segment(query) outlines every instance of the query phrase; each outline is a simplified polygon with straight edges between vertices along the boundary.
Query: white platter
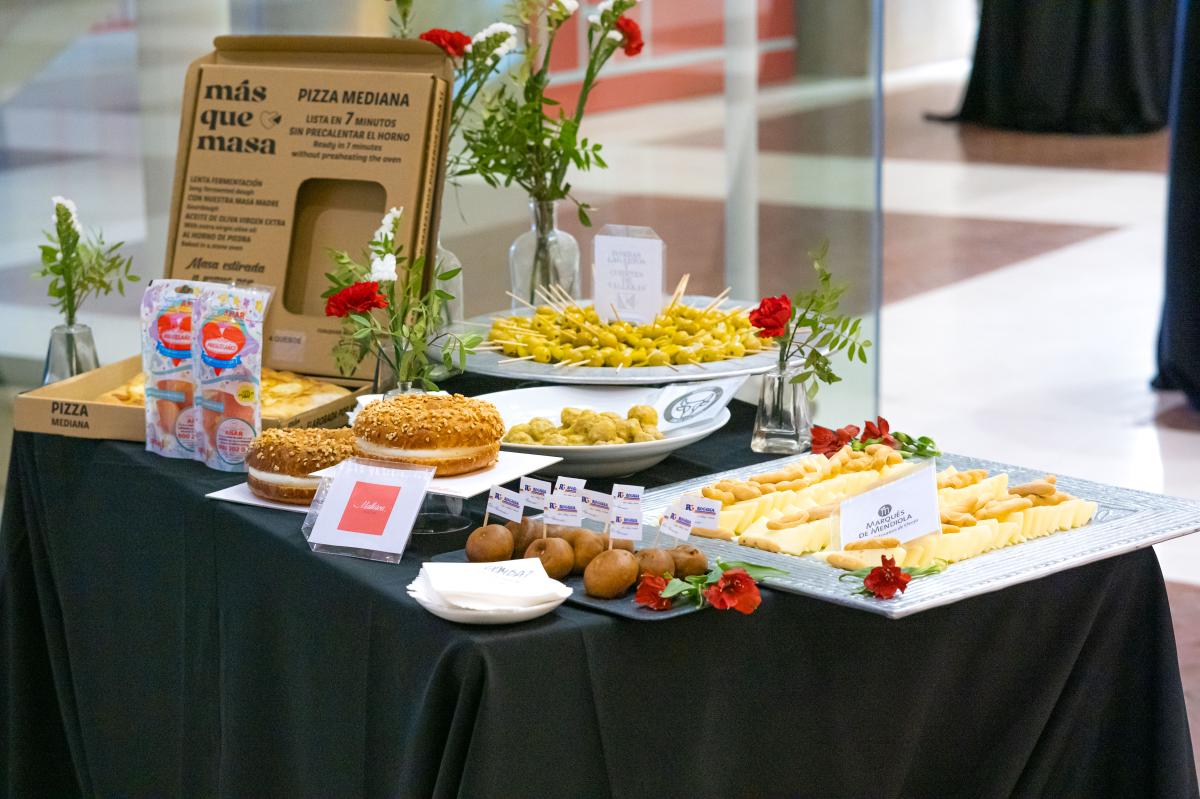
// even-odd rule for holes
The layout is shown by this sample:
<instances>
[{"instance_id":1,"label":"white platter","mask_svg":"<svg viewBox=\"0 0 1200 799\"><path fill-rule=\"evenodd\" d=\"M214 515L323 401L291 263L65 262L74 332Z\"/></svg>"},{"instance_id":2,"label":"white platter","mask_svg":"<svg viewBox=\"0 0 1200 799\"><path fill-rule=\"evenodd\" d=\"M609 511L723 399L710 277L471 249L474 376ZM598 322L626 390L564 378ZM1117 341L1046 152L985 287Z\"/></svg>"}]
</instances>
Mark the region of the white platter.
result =
<instances>
[{"instance_id":1,"label":"white platter","mask_svg":"<svg viewBox=\"0 0 1200 799\"><path fill-rule=\"evenodd\" d=\"M744 560L783 569L788 576L764 580L770 587L894 618L900 618L1149 546L1162 541L1200 531L1200 502L1127 489L1059 475L1057 485L1064 491L1098 503L1098 510L1091 524L1075 530L1056 533L952 564L942 573L909 582L906 592L889 601L854 594L854 583L837 579L844 573L812 557L772 553L726 541L692 537L688 541L711 556L729 560ZM683 494L726 478L741 478L775 470L798 457L790 457L648 490L643 505L646 519L658 518L669 504ZM939 469L951 464L960 470L983 468L993 473L1008 472L1014 484L1039 478L1047 472L957 455L945 454L937 458Z\"/></svg>"},{"instance_id":2,"label":"white platter","mask_svg":"<svg viewBox=\"0 0 1200 799\"><path fill-rule=\"evenodd\" d=\"M530 361L499 362L510 357L501 352L478 352L467 357L466 370L477 374L561 384L592 385L658 385L675 382L703 380L721 377L746 376L767 372L778 363L778 350L770 349L756 354L733 359L702 364L688 364L671 367L642 367L618 369L614 367L565 367L555 368L554 364L541 364ZM514 311L499 311L474 317L454 327L460 332L486 333L495 317L532 316L530 309L519 309ZM688 295L681 301L695 307L706 307L714 298ZM753 302L726 300L722 307L755 307Z\"/></svg>"},{"instance_id":3,"label":"white platter","mask_svg":"<svg viewBox=\"0 0 1200 799\"><path fill-rule=\"evenodd\" d=\"M502 450L554 457L562 460L554 466L557 473L578 477L613 477L632 474L654 466L675 451L699 440L724 426L731 418L726 406L737 388L724 394L719 408L708 420L674 428L664 425L662 440L615 445L566 446L502 443ZM475 397L493 403L499 411L507 429L538 416L546 417L557 424L563 407L576 407L600 412L613 411L624 416L632 405L652 403L659 390L651 387L588 387L549 386L498 392Z\"/></svg>"}]
</instances>

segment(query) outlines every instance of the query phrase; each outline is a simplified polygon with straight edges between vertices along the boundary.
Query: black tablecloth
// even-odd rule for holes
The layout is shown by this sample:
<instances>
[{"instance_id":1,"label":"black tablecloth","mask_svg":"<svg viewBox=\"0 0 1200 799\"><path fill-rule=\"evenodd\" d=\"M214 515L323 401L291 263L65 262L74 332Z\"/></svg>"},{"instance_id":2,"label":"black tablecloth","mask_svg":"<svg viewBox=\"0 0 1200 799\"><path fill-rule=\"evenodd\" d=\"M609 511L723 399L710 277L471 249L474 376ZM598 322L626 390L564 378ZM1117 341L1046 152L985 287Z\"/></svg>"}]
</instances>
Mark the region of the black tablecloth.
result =
<instances>
[{"instance_id":1,"label":"black tablecloth","mask_svg":"<svg viewBox=\"0 0 1200 799\"><path fill-rule=\"evenodd\" d=\"M3 782L9 796L441 797L672 797L1197 796L1195 774L1167 600L1155 555L1146 549L897 621L769 590L755 615L708 611L663 622L637 623L565 606L547 617L503 629L457 626L428 615L403 590L420 568L416 558L394 565L310 553L299 531L300 515L205 500L203 494L237 480L192 463L160 459L131 444L16 433L3 521ZM650 484L748 460L749 407L737 405L731 426L640 478Z\"/></svg>"},{"instance_id":2,"label":"black tablecloth","mask_svg":"<svg viewBox=\"0 0 1200 799\"><path fill-rule=\"evenodd\" d=\"M1186 392L1193 406L1200 410L1200 227L1196 224L1200 215L1200 2L1189 2L1186 9L1173 94L1174 112L1166 239L1166 268L1163 312L1158 345L1158 375L1154 385L1159 388L1176 389Z\"/></svg>"},{"instance_id":3,"label":"black tablecloth","mask_svg":"<svg viewBox=\"0 0 1200 799\"><path fill-rule=\"evenodd\" d=\"M957 120L998 127L1038 132L1130 134L1154 131L1167 125L1176 0L1055 0L1051 2L1031 2L1027 0L983 0L972 73Z\"/></svg>"}]
</instances>

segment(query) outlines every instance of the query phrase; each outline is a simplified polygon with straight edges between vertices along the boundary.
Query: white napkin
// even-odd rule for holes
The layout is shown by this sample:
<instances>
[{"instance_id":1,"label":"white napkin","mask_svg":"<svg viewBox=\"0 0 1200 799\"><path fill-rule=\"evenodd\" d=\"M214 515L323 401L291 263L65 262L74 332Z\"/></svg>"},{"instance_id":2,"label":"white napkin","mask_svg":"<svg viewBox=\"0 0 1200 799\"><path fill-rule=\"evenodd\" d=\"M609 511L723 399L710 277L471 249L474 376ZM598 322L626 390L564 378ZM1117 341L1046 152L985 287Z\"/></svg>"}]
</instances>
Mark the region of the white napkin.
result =
<instances>
[{"instance_id":1,"label":"white napkin","mask_svg":"<svg viewBox=\"0 0 1200 799\"><path fill-rule=\"evenodd\" d=\"M489 563L452 563L430 562L423 564L421 573L408 588L409 593L436 604L480 611L522 609L561 600L570 595L572 590L561 582L548 577L540 560L536 558Z\"/></svg>"}]
</instances>

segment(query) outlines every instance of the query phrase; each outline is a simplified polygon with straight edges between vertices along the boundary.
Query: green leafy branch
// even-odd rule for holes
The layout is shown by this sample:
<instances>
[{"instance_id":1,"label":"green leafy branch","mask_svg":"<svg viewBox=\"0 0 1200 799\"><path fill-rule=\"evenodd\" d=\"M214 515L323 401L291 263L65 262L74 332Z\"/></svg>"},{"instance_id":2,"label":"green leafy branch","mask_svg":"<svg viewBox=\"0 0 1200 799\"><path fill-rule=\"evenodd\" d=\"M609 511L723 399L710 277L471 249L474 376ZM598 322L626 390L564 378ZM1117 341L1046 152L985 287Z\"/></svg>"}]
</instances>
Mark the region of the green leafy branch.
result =
<instances>
[{"instance_id":1,"label":"green leafy branch","mask_svg":"<svg viewBox=\"0 0 1200 799\"><path fill-rule=\"evenodd\" d=\"M601 70L621 44L607 35L615 29L617 18L635 5L635 0L617 0L587 27L587 60L578 98L570 114L548 95L551 56L559 30L567 17L555 12L555 0L548 3L520 0L514 8L525 29L524 62L515 85L501 87L483 106L481 124L462 133L467 153L453 176L477 175L491 187L518 185L537 203L567 199L575 204L581 224L590 225L590 205L576 198L566 177L570 167L582 171L607 167L600 144L579 135L586 105ZM544 18L547 36L543 51L536 42L538 18Z\"/></svg>"},{"instance_id":2,"label":"green leafy branch","mask_svg":"<svg viewBox=\"0 0 1200 799\"><path fill-rule=\"evenodd\" d=\"M408 259L393 239L397 217L390 232L376 235L366 253L368 261L390 254L396 256L397 279L380 281L380 288L387 298L387 308L371 313L350 313L342 321L341 337L333 349L335 362L341 374L350 375L372 351L391 368L399 381L416 383L430 391L438 388L430 376L438 360L447 369L465 370L466 357L483 341L483 336L475 333L462 334L447 330L447 304L456 297L438 285L457 277L462 268L436 272L429 290L422 292L425 258ZM344 251L330 250L335 269L325 274L330 286L322 296L327 298L353 284L370 279L372 268L358 261Z\"/></svg>"},{"instance_id":3,"label":"green leafy branch","mask_svg":"<svg viewBox=\"0 0 1200 799\"><path fill-rule=\"evenodd\" d=\"M48 295L53 300L52 305L62 313L68 326L74 326L80 308L88 297L108 295L115 290L123 297L126 283L138 282L140 278L132 272L132 258L121 255L120 250L124 242L107 245L100 231L88 239L83 238L74 210L60 202L55 202L55 230L46 234L49 244L40 246L42 268L33 274L35 278L49 277Z\"/></svg>"},{"instance_id":4,"label":"green leafy branch","mask_svg":"<svg viewBox=\"0 0 1200 799\"><path fill-rule=\"evenodd\" d=\"M839 311L840 302L847 288L846 284L835 284L826 265L829 245L827 240L820 247L808 253L817 276L817 286L810 291L797 293L792 299L792 314L784 337L780 344L780 370L786 370L788 363L795 359L801 361L801 371L790 379L792 383L802 384L809 399L815 398L821 383L832 384L841 380L834 368L832 357L844 351L848 360L867 363L867 350L873 344L862 336L861 319Z\"/></svg>"}]
</instances>

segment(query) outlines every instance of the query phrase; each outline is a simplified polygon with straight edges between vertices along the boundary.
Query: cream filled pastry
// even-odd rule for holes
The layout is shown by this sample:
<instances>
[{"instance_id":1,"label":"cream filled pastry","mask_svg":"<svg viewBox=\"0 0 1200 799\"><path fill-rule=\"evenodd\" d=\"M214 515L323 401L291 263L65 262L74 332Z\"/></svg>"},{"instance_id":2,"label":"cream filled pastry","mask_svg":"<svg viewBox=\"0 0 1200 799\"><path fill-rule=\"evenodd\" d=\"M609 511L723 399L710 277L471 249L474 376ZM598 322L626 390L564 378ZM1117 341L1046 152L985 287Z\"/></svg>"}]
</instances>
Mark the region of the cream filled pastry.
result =
<instances>
[{"instance_id":1,"label":"cream filled pastry","mask_svg":"<svg viewBox=\"0 0 1200 799\"><path fill-rule=\"evenodd\" d=\"M348 428L333 430L318 428L299 429L274 428L265 430L251 444L247 454L248 484L253 493L266 499L293 504L310 504L319 485L320 478L310 476L312 472L330 467L354 455L354 433Z\"/></svg>"},{"instance_id":2,"label":"cream filled pastry","mask_svg":"<svg viewBox=\"0 0 1200 799\"><path fill-rule=\"evenodd\" d=\"M501 438L505 430L501 415L492 404L460 395L407 394L369 404L358 413L354 425L355 445L359 453L366 457L436 467L437 476L457 475L485 468L496 462Z\"/></svg>"}]
</instances>

